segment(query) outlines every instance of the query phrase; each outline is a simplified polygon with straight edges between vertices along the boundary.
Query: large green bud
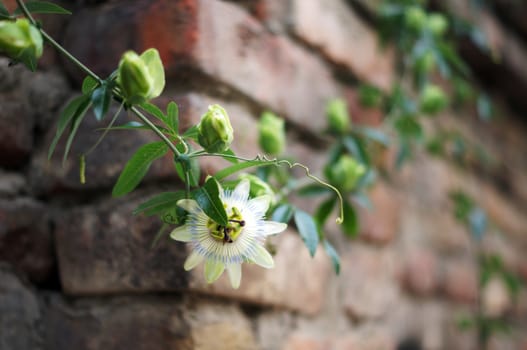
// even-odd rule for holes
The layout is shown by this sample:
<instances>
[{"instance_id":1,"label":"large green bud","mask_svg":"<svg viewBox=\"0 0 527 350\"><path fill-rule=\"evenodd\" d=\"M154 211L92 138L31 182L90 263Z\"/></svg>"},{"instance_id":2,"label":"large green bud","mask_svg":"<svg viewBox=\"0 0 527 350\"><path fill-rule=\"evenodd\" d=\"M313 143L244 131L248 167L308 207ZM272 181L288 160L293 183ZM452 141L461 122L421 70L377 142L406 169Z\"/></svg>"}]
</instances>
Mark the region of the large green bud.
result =
<instances>
[{"instance_id":1,"label":"large green bud","mask_svg":"<svg viewBox=\"0 0 527 350\"><path fill-rule=\"evenodd\" d=\"M348 192L353 190L357 184L358 180L364 175L366 171L366 167L362 164L357 161L353 158L347 155L342 155L336 163L331 165L326 168L326 175L329 181L344 192Z\"/></svg>"},{"instance_id":2,"label":"large green bud","mask_svg":"<svg viewBox=\"0 0 527 350\"><path fill-rule=\"evenodd\" d=\"M283 151L286 145L285 124L283 119L270 112L264 112L262 115L258 124L259 136L259 143L261 148L266 154L273 155L280 155Z\"/></svg>"},{"instance_id":3,"label":"large green bud","mask_svg":"<svg viewBox=\"0 0 527 350\"><path fill-rule=\"evenodd\" d=\"M337 133L342 134L346 132L349 128L350 124L347 106L344 100L340 99L332 99L328 104L326 110L327 117L330 130Z\"/></svg>"},{"instance_id":4,"label":"large green bud","mask_svg":"<svg viewBox=\"0 0 527 350\"><path fill-rule=\"evenodd\" d=\"M421 109L424 113L431 114L436 114L444 109L448 104L448 99L443 90L437 85L430 84L425 87L421 95Z\"/></svg>"},{"instance_id":5,"label":"large green bud","mask_svg":"<svg viewBox=\"0 0 527 350\"><path fill-rule=\"evenodd\" d=\"M417 31L417 32L421 31L424 27L427 21L427 16L425 12L422 7L418 6L411 6L406 9L404 14L404 18L406 26L413 30Z\"/></svg>"},{"instance_id":6,"label":"large green bud","mask_svg":"<svg viewBox=\"0 0 527 350\"><path fill-rule=\"evenodd\" d=\"M227 113L224 108L218 105L213 105L208 107L208 111L201 117L201 121L198 125L198 142L207 152L212 153L222 152L228 149L233 139L233 130Z\"/></svg>"},{"instance_id":7,"label":"large green bud","mask_svg":"<svg viewBox=\"0 0 527 350\"><path fill-rule=\"evenodd\" d=\"M448 29L448 22L447 18L443 15L439 13L433 13L428 16L426 24L427 28L436 36L442 36Z\"/></svg>"},{"instance_id":8,"label":"large green bud","mask_svg":"<svg viewBox=\"0 0 527 350\"><path fill-rule=\"evenodd\" d=\"M31 57L35 61L42 55L43 49L43 39L38 29L32 25L26 18L22 19L17 19L16 21L4 20L0 21L0 52L4 52L11 58L26 63L27 57Z\"/></svg>"},{"instance_id":9,"label":"large green bud","mask_svg":"<svg viewBox=\"0 0 527 350\"><path fill-rule=\"evenodd\" d=\"M138 104L159 96L163 91L165 84L165 79L164 68L157 49L152 48L147 50L139 56L134 51L128 51L124 53L119 63L117 80L122 90L123 95L127 103L132 104Z\"/></svg>"},{"instance_id":10,"label":"large green bud","mask_svg":"<svg viewBox=\"0 0 527 350\"><path fill-rule=\"evenodd\" d=\"M255 175L246 173L244 173L239 175L239 179L242 180L247 179L250 183L250 197L253 198L262 196L266 195L271 197L274 201L275 194L270 185Z\"/></svg>"}]
</instances>

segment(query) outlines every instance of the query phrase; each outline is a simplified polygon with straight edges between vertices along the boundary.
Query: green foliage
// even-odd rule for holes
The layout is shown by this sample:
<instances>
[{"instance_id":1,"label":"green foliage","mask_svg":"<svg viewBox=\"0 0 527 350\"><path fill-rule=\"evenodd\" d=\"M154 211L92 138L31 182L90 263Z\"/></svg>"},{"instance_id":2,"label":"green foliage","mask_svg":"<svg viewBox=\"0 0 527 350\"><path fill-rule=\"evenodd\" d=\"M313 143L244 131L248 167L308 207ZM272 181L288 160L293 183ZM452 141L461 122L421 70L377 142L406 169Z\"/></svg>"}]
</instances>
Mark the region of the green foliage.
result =
<instances>
[{"instance_id":1,"label":"green foliage","mask_svg":"<svg viewBox=\"0 0 527 350\"><path fill-rule=\"evenodd\" d=\"M220 186L216 179L210 176L206 181L204 185L196 190L192 194L193 198L196 200L202 210L213 220L220 225L226 227L228 224L228 218L225 210L219 196Z\"/></svg>"},{"instance_id":2,"label":"green foliage","mask_svg":"<svg viewBox=\"0 0 527 350\"><path fill-rule=\"evenodd\" d=\"M167 153L168 149L167 145L163 142L154 142L141 146L130 159L125 166L112 190L112 196L122 196L134 190L139 184L148 171L153 161L163 156Z\"/></svg>"},{"instance_id":3,"label":"green foliage","mask_svg":"<svg viewBox=\"0 0 527 350\"><path fill-rule=\"evenodd\" d=\"M32 1L24 3L29 12L33 14L56 14L71 15L71 12L58 5L54 3L42 1ZM18 6L13 13L14 16L18 16L22 14L22 11Z\"/></svg>"},{"instance_id":4,"label":"green foliage","mask_svg":"<svg viewBox=\"0 0 527 350\"><path fill-rule=\"evenodd\" d=\"M317 227L316 223L311 216L307 213L299 209L296 209L294 215L295 222L299 233L310 253L314 257L319 241L319 236Z\"/></svg>"}]
</instances>

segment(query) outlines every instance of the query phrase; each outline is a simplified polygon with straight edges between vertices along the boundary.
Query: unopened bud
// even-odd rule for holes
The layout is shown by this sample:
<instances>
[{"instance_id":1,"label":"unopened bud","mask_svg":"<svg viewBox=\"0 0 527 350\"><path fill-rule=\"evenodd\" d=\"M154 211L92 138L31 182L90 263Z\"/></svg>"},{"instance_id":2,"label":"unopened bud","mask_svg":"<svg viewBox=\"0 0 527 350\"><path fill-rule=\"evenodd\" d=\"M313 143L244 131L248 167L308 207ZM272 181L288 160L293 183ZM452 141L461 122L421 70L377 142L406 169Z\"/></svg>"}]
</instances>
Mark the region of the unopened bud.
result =
<instances>
[{"instance_id":1,"label":"unopened bud","mask_svg":"<svg viewBox=\"0 0 527 350\"><path fill-rule=\"evenodd\" d=\"M198 142L207 152L211 153L222 152L228 149L233 139L233 129L226 111L220 105L209 106L208 110L201 118L201 120L198 126Z\"/></svg>"},{"instance_id":2,"label":"unopened bud","mask_svg":"<svg viewBox=\"0 0 527 350\"><path fill-rule=\"evenodd\" d=\"M252 198L267 195L274 199L275 194L270 185L255 175L251 174L244 173L239 175L239 179L242 180L247 179L250 183L250 197Z\"/></svg>"},{"instance_id":3,"label":"unopened bud","mask_svg":"<svg viewBox=\"0 0 527 350\"><path fill-rule=\"evenodd\" d=\"M135 104L144 102L159 96L164 89L165 83L164 68L157 49L149 49L139 56L134 51L127 51L122 57L118 69L118 82L122 90L123 95L126 101L131 104Z\"/></svg>"},{"instance_id":4,"label":"unopened bud","mask_svg":"<svg viewBox=\"0 0 527 350\"><path fill-rule=\"evenodd\" d=\"M447 31L448 27L448 22L445 16L441 14L437 13L433 13L428 16L427 20L426 25L431 32L436 36L442 36Z\"/></svg>"},{"instance_id":5,"label":"unopened bud","mask_svg":"<svg viewBox=\"0 0 527 350\"><path fill-rule=\"evenodd\" d=\"M418 32L422 30L427 20L426 12L419 6L413 6L406 9L404 14L404 18L406 26L413 30L418 31Z\"/></svg>"},{"instance_id":6,"label":"unopened bud","mask_svg":"<svg viewBox=\"0 0 527 350\"><path fill-rule=\"evenodd\" d=\"M283 119L269 112L264 112L258 124L259 134L259 142L260 146L265 153L271 155L280 155L283 151L286 145L285 124Z\"/></svg>"},{"instance_id":7,"label":"unopened bud","mask_svg":"<svg viewBox=\"0 0 527 350\"><path fill-rule=\"evenodd\" d=\"M326 111L330 130L336 132L340 134L344 133L350 128L350 124L347 106L345 102L341 99L333 99L328 103Z\"/></svg>"},{"instance_id":8,"label":"unopened bud","mask_svg":"<svg viewBox=\"0 0 527 350\"><path fill-rule=\"evenodd\" d=\"M430 84L425 87L421 95L421 109L424 113L431 114L436 114L442 110L448 105L448 101L447 97L441 88L438 86Z\"/></svg>"},{"instance_id":9,"label":"unopened bud","mask_svg":"<svg viewBox=\"0 0 527 350\"><path fill-rule=\"evenodd\" d=\"M36 60L41 56L43 51L43 40L39 30L35 27L26 19L17 19L16 21L4 20L0 21L0 52L4 52L11 58L17 60L24 61L26 55Z\"/></svg>"},{"instance_id":10,"label":"unopened bud","mask_svg":"<svg viewBox=\"0 0 527 350\"><path fill-rule=\"evenodd\" d=\"M330 166L326 170L326 174L331 183L337 186L337 187L345 192L348 192L353 190L357 184L358 180L366 173L366 167L362 164L358 162L353 158L347 155L342 155L336 163Z\"/></svg>"}]
</instances>

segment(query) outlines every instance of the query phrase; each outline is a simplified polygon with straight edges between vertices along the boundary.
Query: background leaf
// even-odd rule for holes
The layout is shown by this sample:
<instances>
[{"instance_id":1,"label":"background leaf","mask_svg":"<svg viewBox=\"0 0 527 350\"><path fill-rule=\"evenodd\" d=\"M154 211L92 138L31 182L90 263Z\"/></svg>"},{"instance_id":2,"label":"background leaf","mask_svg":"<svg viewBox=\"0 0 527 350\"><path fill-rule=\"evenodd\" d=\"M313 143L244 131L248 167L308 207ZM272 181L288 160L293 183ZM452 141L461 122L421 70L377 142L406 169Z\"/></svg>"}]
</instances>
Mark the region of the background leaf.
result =
<instances>
[{"instance_id":1,"label":"background leaf","mask_svg":"<svg viewBox=\"0 0 527 350\"><path fill-rule=\"evenodd\" d=\"M331 197L322 203L318 208L315 215L315 218L319 228L323 227L324 224L327 219L331 213L336 203L337 199L336 197Z\"/></svg>"},{"instance_id":2,"label":"background leaf","mask_svg":"<svg viewBox=\"0 0 527 350\"><path fill-rule=\"evenodd\" d=\"M179 111L178 106L175 102L171 101L168 105L167 108L166 123L169 128L174 131L175 134L178 134L179 124Z\"/></svg>"},{"instance_id":3,"label":"background leaf","mask_svg":"<svg viewBox=\"0 0 527 350\"><path fill-rule=\"evenodd\" d=\"M309 251L312 257L315 255L316 249L319 242L319 238L317 226L313 218L309 214L304 211L297 209L295 212L294 217L296 226L301 237Z\"/></svg>"},{"instance_id":4,"label":"background leaf","mask_svg":"<svg viewBox=\"0 0 527 350\"><path fill-rule=\"evenodd\" d=\"M130 159L121 173L113 189L112 194L114 196L121 196L130 192L136 188L146 174L152 162L166 154L168 150L168 146L163 142L154 142L141 146Z\"/></svg>"},{"instance_id":5,"label":"background leaf","mask_svg":"<svg viewBox=\"0 0 527 350\"><path fill-rule=\"evenodd\" d=\"M323 246L327 254L330 258L332 262L335 272L338 275L340 272L340 258L336 250L335 249L327 239L323 240Z\"/></svg>"},{"instance_id":6,"label":"background leaf","mask_svg":"<svg viewBox=\"0 0 527 350\"><path fill-rule=\"evenodd\" d=\"M177 191L175 192L165 192L158 194L146 201L141 204L133 211L134 215L141 213L143 213L148 216L160 214L172 208L176 207L178 200L185 198L185 191Z\"/></svg>"},{"instance_id":7,"label":"background leaf","mask_svg":"<svg viewBox=\"0 0 527 350\"><path fill-rule=\"evenodd\" d=\"M140 105L140 108L152 115L165 124L167 124L167 119L163 112L162 112L160 108L153 104L148 102L145 102Z\"/></svg>"},{"instance_id":8,"label":"background leaf","mask_svg":"<svg viewBox=\"0 0 527 350\"><path fill-rule=\"evenodd\" d=\"M200 188L193 192L193 197L204 212L213 220L220 225L227 226L228 222L228 218L219 195L219 185L217 181L213 177L209 177L206 181L203 187Z\"/></svg>"},{"instance_id":9,"label":"background leaf","mask_svg":"<svg viewBox=\"0 0 527 350\"><path fill-rule=\"evenodd\" d=\"M284 203L284 204L279 205L273 212L271 220L277 222L288 223L291 219L294 213L294 207L288 203Z\"/></svg>"},{"instance_id":10,"label":"background leaf","mask_svg":"<svg viewBox=\"0 0 527 350\"><path fill-rule=\"evenodd\" d=\"M95 116L98 121L102 120L106 114L109 108L111 100L111 92L108 85L104 84L94 90L91 95L91 99Z\"/></svg>"},{"instance_id":11,"label":"background leaf","mask_svg":"<svg viewBox=\"0 0 527 350\"><path fill-rule=\"evenodd\" d=\"M83 94L87 94L91 93L92 90L97 87L98 83L99 85L98 81L90 76L86 76L83 81L82 85L81 90Z\"/></svg>"},{"instance_id":12,"label":"background leaf","mask_svg":"<svg viewBox=\"0 0 527 350\"><path fill-rule=\"evenodd\" d=\"M42 1L33 1L29 2L26 2L25 5L29 12L33 14L39 13L42 14L63 14L70 15L71 12L54 3ZM21 8L17 8L13 14L18 16L22 14Z\"/></svg>"},{"instance_id":13,"label":"background leaf","mask_svg":"<svg viewBox=\"0 0 527 350\"><path fill-rule=\"evenodd\" d=\"M355 208L346 200L344 200L343 204L344 220L342 224L343 229L345 234L350 237L354 237L357 235L359 226L358 223L358 219Z\"/></svg>"}]
</instances>

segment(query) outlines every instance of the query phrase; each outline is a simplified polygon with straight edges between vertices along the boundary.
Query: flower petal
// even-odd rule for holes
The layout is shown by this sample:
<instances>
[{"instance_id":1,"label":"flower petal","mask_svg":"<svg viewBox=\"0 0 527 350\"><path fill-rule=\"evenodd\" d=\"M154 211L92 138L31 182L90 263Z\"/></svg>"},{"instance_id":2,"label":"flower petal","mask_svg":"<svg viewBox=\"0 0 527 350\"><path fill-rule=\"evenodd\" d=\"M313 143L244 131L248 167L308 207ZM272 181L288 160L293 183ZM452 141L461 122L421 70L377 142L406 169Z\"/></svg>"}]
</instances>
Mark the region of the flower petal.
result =
<instances>
[{"instance_id":1,"label":"flower petal","mask_svg":"<svg viewBox=\"0 0 527 350\"><path fill-rule=\"evenodd\" d=\"M250 183L248 179L243 179L235 188L232 194L232 197L238 200L246 201L249 196L250 187Z\"/></svg>"},{"instance_id":2,"label":"flower petal","mask_svg":"<svg viewBox=\"0 0 527 350\"><path fill-rule=\"evenodd\" d=\"M225 264L222 262L210 259L207 259L205 263L205 268L204 270L207 283L212 283L218 279L221 275L223 272L225 268Z\"/></svg>"},{"instance_id":3,"label":"flower petal","mask_svg":"<svg viewBox=\"0 0 527 350\"><path fill-rule=\"evenodd\" d=\"M175 240L183 242L190 242L192 239L192 234L187 225L183 225L183 226L178 227L175 229L170 233L170 237Z\"/></svg>"},{"instance_id":4,"label":"flower petal","mask_svg":"<svg viewBox=\"0 0 527 350\"><path fill-rule=\"evenodd\" d=\"M242 272L241 269L241 264L233 263L235 264L228 264L226 267L228 272L229 278L232 288L237 289L238 289L240 285Z\"/></svg>"},{"instance_id":5,"label":"flower petal","mask_svg":"<svg viewBox=\"0 0 527 350\"><path fill-rule=\"evenodd\" d=\"M198 265L202 260L203 262L204 257L195 251L192 251L192 252L187 258L184 264L184 268L187 272L188 271L192 269Z\"/></svg>"},{"instance_id":6,"label":"flower petal","mask_svg":"<svg viewBox=\"0 0 527 350\"><path fill-rule=\"evenodd\" d=\"M274 266L274 262L272 257L269 253L264 247L259 245L255 245L255 255L251 257L252 261L257 264L265 268L273 268Z\"/></svg>"},{"instance_id":7,"label":"flower petal","mask_svg":"<svg viewBox=\"0 0 527 350\"><path fill-rule=\"evenodd\" d=\"M267 210L272 199L270 195L263 195L249 200L248 204L248 208L257 216L264 216Z\"/></svg>"},{"instance_id":8,"label":"flower petal","mask_svg":"<svg viewBox=\"0 0 527 350\"><path fill-rule=\"evenodd\" d=\"M177 204L178 206L184 209L188 212L191 213L195 213L201 210L201 209L196 201L191 199L182 199L177 202Z\"/></svg>"},{"instance_id":9,"label":"flower petal","mask_svg":"<svg viewBox=\"0 0 527 350\"><path fill-rule=\"evenodd\" d=\"M266 236L277 234L282 232L287 228L287 224L278 222L270 221L264 221L262 224L262 230Z\"/></svg>"}]
</instances>

